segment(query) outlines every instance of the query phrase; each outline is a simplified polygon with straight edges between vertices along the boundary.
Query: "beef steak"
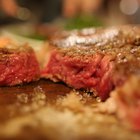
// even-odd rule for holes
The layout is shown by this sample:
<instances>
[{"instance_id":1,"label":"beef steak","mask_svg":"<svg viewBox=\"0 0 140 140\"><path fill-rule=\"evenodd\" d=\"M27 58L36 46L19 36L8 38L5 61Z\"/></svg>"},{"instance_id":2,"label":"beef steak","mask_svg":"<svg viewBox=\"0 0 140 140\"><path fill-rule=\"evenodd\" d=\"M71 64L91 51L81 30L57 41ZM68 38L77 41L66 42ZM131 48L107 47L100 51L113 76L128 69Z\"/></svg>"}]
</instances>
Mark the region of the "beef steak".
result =
<instances>
[{"instance_id":1,"label":"beef steak","mask_svg":"<svg viewBox=\"0 0 140 140\"><path fill-rule=\"evenodd\" d=\"M68 85L77 89L83 89L94 92L97 95L103 100L104 100L109 96L109 92L122 81L123 82L125 75L118 78L115 73L116 69L124 69L123 65L127 63L131 63L130 69L125 69L126 73L135 73L135 70L131 71L132 66L132 62L140 63L140 28L137 26L121 26L119 27L104 28L94 29L85 29L80 31L68 32L64 32L56 36L51 40L49 44L50 50L48 55L47 53L47 60L44 68L42 72L42 77L48 78L56 82L59 81L63 81Z\"/></svg>"},{"instance_id":2,"label":"beef steak","mask_svg":"<svg viewBox=\"0 0 140 140\"><path fill-rule=\"evenodd\" d=\"M11 86L24 83L33 81L39 79L40 73L39 65L33 50L26 44L20 45L20 46L16 44L11 40L8 38L0 38L0 86Z\"/></svg>"},{"instance_id":3,"label":"beef steak","mask_svg":"<svg viewBox=\"0 0 140 140\"><path fill-rule=\"evenodd\" d=\"M140 75L131 75L127 80L124 85L116 88L111 94L111 98L109 100L111 99L113 103L116 107L115 112L114 112L117 116L123 123L125 125L132 130L136 131L140 131L140 89L139 91L140 83ZM111 107L107 106L107 110L108 109Z\"/></svg>"}]
</instances>

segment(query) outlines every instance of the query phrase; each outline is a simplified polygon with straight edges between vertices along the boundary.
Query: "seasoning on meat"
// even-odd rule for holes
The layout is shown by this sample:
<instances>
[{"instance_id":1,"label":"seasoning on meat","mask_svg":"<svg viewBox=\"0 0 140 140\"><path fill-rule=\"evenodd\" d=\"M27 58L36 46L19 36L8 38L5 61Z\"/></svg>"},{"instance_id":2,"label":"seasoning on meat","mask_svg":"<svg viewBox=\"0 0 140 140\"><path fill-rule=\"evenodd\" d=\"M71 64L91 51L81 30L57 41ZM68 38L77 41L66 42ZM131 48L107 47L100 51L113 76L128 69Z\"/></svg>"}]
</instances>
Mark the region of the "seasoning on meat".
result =
<instances>
[{"instance_id":1,"label":"seasoning on meat","mask_svg":"<svg viewBox=\"0 0 140 140\"><path fill-rule=\"evenodd\" d=\"M5 38L0 38L0 86L11 86L19 84L26 83L33 81L38 80L40 76L40 72L39 65L33 50L26 44L20 45L20 46L13 42L11 39L7 38L3 37Z\"/></svg>"},{"instance_id":2,"label":"seasoning on meat","mask_svg":"<svg viewBox=\"0 0 140 140\"><path fill-rule=\"evenodd\" d=\"M42 77L48 78L56 82L59 81L63 81L68 85L74 88L78 89L82 89L94 92L94 94L98 95L103 101L108 97L110 92L114 87L119 85L117 79L113 78L117 76L113 73L118 69L124 69L123 64L128 63L134 62L140 63L140 30L139 26L121 26L119 27L103 28L86 30L87 32L84 31L64 32L59 36L55 36L50 43L50 50L46 64L45 68L42 72ZM129 70L125 68L126 73L132 73L136 70L131 71L131 66ZM120 75L119 80L123 81L124 77Z\"/></svg>"}]
</instances>

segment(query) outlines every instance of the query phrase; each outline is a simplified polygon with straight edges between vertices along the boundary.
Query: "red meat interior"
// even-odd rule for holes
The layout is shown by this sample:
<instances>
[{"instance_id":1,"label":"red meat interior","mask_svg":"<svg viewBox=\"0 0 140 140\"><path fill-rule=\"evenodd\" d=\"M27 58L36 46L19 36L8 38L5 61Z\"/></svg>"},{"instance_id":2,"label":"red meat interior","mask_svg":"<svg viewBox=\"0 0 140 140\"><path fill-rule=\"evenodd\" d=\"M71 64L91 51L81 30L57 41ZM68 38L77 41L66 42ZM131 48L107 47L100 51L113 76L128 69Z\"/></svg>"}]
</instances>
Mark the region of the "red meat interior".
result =
<instances>
[{"instance_id":1,"label":"red meat interior","mask_svg":"<svg viewBox=\"0 0 140 140\"><path fill-rule=\"evenodd\" d=\"M125 83L116 89L112 95L113 98L116 104L117 108L117 114L118 116L122 121L124 123L128 126L133 130L136 131L140 131L140 99L140 92L139 87L140 79L139 75L132 75L134 76L130 76L127 80L126 83Z\"/></svg>"},{"instance_id":2,"label":"red meat interior","mask_svg":"<svg viewBox=\"0 0 140 140\"><path fill-rule=\"evenodd\" d=\"M14 53L9 54L3 58L0 62L0 85L14 85L19 84L25 82L30 82L30 81L38 79L40 74L39 65L33 52L26 52L22 51L24 52Z\"/></svg>"},{"instance_id":3,"label":"red meat interior","mask_svg":"<svg viewBox=\"0 0 140 140\"><path fill-rule=\"evenodd\" d=\"M77 56L73 57L69 56L68 55L64 56L60 53L56 51L53 51L50 56L50 59L45 69L43 70L42 75L44 77L50 78L51 80L58 81L62 81L69 85L69 86L73 87L77 89L84 89L96 92L98 96L100 96L102 100L104 100L109 96L109 92L113 87L113 85L111 81L111 75L113 67L113 63L111 61L111 57L106 55L107 56L104 56L100 54L96 54L88 56Z\"/></svg>"}]
</instances>

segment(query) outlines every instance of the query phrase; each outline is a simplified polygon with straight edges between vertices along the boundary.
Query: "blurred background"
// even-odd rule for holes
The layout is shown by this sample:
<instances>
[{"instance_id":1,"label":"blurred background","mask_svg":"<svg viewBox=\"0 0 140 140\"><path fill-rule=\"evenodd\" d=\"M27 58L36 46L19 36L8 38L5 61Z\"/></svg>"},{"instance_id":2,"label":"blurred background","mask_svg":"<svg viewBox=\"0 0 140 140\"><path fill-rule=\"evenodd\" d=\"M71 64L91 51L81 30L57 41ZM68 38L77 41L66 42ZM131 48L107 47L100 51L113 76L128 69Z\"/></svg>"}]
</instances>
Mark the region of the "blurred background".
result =
<instances>
[{"instance_id":1,"label":"blurred background","mask_svg":"<svg viewBox=\"0 0 140 140\"><path fill-rule=\"evenodd\" d=\"M139 19L140 11L140 0L0 0L0 25L1 27L9 25L19 25L23 24L25 25L30 24L38 34L45 35L47 35L61 29L71 30L76 28L79 29L87 27L108 26L112 25L129 24L139 24L140 22L140 17Z\"/></svg>"}]
</instances>

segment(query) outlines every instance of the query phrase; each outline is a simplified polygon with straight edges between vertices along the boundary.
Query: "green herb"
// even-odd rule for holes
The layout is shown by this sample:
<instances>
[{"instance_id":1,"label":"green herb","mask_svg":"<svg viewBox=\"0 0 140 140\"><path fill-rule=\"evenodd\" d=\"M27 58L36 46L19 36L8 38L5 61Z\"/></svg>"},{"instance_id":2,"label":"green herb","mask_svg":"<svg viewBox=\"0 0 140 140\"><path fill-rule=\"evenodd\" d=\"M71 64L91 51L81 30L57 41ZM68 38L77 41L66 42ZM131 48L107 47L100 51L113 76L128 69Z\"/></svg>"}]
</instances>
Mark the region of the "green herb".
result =
<instances>
[{"instance_id":1,"label":"green herb","mask_svg":"<svg viewBox=\"0 0 140 140\"><path fill-rule=\"evenodd\" d=\"M32 34L30 35L24 35L24 37L25 37L38 40L46 40L48 38L37 34Z\"/></svg>"},{"instance_id":2,"label":"green herb","mask_svg":"<svg viewBox=\"0 0 140 140\"><path fill-rule=\"evenodd\" d=\"M66 24L64 26L65 29L69 30L76 29L80 29L88 27L96 27L103 26L103 22L98 19L97 17L89 16L79 16L81 17L71 18L73 19L68 19L66 20Z\"/></svg>"}]
</instances>

